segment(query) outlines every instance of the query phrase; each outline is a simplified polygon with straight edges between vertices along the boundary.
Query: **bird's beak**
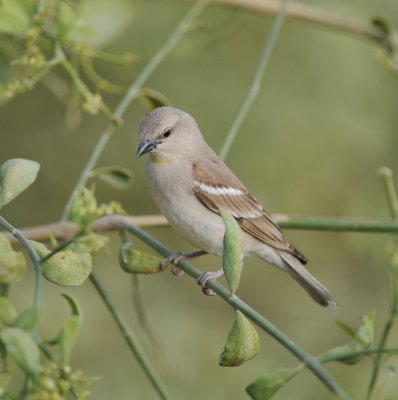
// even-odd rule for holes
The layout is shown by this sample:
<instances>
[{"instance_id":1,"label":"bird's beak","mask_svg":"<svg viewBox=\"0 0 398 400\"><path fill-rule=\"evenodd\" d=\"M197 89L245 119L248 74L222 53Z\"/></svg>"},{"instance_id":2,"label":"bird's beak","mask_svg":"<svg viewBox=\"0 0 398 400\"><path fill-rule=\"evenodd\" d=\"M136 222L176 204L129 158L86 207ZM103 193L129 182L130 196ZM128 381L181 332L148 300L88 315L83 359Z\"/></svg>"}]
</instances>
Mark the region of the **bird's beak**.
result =
<instances>
[{"instance_id":1,"label":"bird's beak","mask_svg":"<svg viewBox=\"0 0 398 400\"><path fill-rule=\"evenodd\" d=\"M158 143L159 142L153 142L142 139L139 144L137 150L136 154L136 158L138 158L147 153L155 149Z\"/></svg>"}]
</instances>

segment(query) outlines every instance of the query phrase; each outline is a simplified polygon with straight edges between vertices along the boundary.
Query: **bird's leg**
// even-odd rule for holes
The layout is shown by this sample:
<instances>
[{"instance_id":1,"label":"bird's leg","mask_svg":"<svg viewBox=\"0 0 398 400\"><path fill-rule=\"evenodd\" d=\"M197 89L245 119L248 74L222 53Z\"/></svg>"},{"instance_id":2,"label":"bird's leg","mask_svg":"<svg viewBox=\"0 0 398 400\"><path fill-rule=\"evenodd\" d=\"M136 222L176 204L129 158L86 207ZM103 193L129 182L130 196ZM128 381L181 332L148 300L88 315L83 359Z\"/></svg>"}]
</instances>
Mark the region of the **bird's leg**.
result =
<instances>
[{"instance_id":1,"label":"bird's leg","mask_svg":"<svg viewBox=\"0 0 398 400\"><path fill-rule=\"evenodd\" d=\"M215 292L210 289L206 286L209 279L217 279L223 275L224 273L223 269L221 268L220 270L213 272L206 272L200 275L199 277L196 281L202 288L202 292L207 295L211 296L215 296Z\"/></svg>"},{"instance_id":2,"label":"bird's leg","mask_svg":"<svg viewBox=\"0 0 398 400\"><path fill-rule=\"evenodd\" d=\"M173 266L171 270L173 274L177 276L181 276L183 273L182 269L176 268L179 262L183 260L187 260L207 254L207 252L203 250L193 252L189 253L176 252L167 257L162 259L160 263L160 268L162 271L164 270L166 265L169 263L173 264Z\"/></svg>"}]
</instances>

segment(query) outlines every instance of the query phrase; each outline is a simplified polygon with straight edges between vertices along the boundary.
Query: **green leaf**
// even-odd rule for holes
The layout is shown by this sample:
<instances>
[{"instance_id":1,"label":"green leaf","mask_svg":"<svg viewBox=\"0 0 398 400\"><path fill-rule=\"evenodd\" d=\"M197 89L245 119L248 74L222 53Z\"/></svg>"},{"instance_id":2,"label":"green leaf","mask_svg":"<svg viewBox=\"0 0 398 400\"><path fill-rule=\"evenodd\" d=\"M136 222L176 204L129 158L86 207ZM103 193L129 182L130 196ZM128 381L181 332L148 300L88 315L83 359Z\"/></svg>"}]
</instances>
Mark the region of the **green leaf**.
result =
<instances>
[{"instance_id":1,"label":"green leaf","mask_svg":"<svg viewBox=\"0 0 398 400\"><path fill-rule=\"evenodd\" d=\"M161 259L153 256L133 249L133 244L130 242L125 242L121 247L119 253L119 263L122 268L125 272L131 273L150 274L156 273L161 271L160 266Z\"/></svg>"},{"instance_id":2,"label":"green leaf","mask_svg":"<svg viewBox=\"0 0 398 400\"><path fill-rule=\"evenodd\" d=\"M23 33L30 27L31 23L31 15L30 9L26 3L26 1L20 0L2 0L0 10L0 33L13 34Z\"/></svg>"},{"instance_id":3,"label":"green leaf","mask_svg":"<svg viewBox=\"0 0 398 400\"><path fill-rule=\"evenodd\" d=\"M220 356L219 361L219 366L238 366L255 357L258 353L260 349L260 343L258 335L254 327L240 311L236 311L236 319L230 331L223 351Z\"/></svg>"},{"instance_id":4,"label":"green leaf","mask_svg":"<svg viewBox=\"0 0 398 400\"><path fill-rule=\"evenodd\" d=\"M71 250L64 250L56 253L46 261L42 263L42 270L44 278L60 286L67 287L79 286L83 284L89 276L92 270L92 260L90 254L87 252L75 252ZM30 241L33 246L36 250L41 258L47 256L50 252L45 245L41 243Z\"/></svg>"},{"instance_id":5,"label":"green leaf","mask_svg":"<svg viewBox=\"0 0 398 400\"><path fill-rule=\"evenodd\" d=\"M338 361L350 365L356 364L367 356L363 354L361 355L356 354L357 352L371 348L374 340L374 332L375 312L372 312L362 317L362 325L358 328L352 341L342 346L337 347L328 351L319 357L320 362Z\"/></svg>"},{"instance_id":6,"label":"green leaf","mask_svg":"<svg viewBox=\"0 0 398 400\"><path fill-rule=\"evenodd\" d=\"M39 371L39 350L37 345L30 335L26 332L18 328L6 328L0 331L0 339L6 348L7 352L26 373L33 378L37 378Z\"/></svg>"},{"instance_id":7,"label":"green leaf","mask_svg":"<svg viewBox=\"0 0 398 400\"><path fill-rule=\"evenodd\" d=\"M97 202L93 192L86 188L82 188L79 192L74 201L72 205L71 212L71 218L74 223L83 229L87 227L97 216Z\"/></svg>"},{"instance_id":8,"label":"green leaf","mask_svg":"<svg viewBox=\"0 0 398 400\"><path fill-rule=\"evenodd\" d=\"M356 336L356 332L355 328L354 328L343 321L337 320L336 322L339 327L352 338L353 338Z\"/></svg>"},{"instance_id":9,"label":"green leaf","mask_svg":"<svg viewBox=\"0 0 398 400\"><path fill-rule=\"evenodd\" d=\"M66 40L69 32L73 28L77 21L77 17L73 9L70 5L65 2L61 2L59 5L58 14L58 24L57 29L58 27L57 37L61 42Z\"/></svg>"},{"instance_id":10,"label":"green leaf","mask_svg":"<svg viewBox=\"0 0 398 400\"><path fill-rule=\"evenodd\" d=\"M78 16L85 21L87 25L95 32L95 36L89 41L98 48L103 48L112 43L127 29L131 26L133 20L136 14L134 11L134 4L129 0L93 0L87 1L79 2L78 9Z\"/></svg>"},{"instance_id":11,"label":"green leaf","mask_svg":"<svg viewBox=\"0 0 398 400\"><path fill-rule=\"evenodd\" d=\"M39 317L39 313L38 309L32 307L27 309L20 313L20 314L17 318L15 325L17 327L24 330L25 331L31 331L38 323Z\"/></svg>"},{"instance_id":12,"label":"green leaf","mask_svg":"<svg viewBox=\"0 0 398 400\"><path fill-rule=\"evenodd\" d=\"M267 400L271 399L276 392L286 383L296 375L300 368L279 369L276 369L261 375L252 383L246 388L247 393L248 393L252 400Z\"/></svg>"},{"instance_id":13,"label":"green leaf","mask_svg":"<svg viewBox=\"0 0 398 400\"><path fill-rule=\"evenodd\" d=\"M31 185L36 179L40 166L37 162L24 159L10 159L0 166L0 207L10 202Z\"/></svg>"},{"instance_id":14,"label":"green leaf","mask_svg":"<svg viewBox=\"0 0 398 400\"><path fill-rule=\"evenodd\" d=\"M0 284L9 284L20 280L24 275L26 271L26 261L23 253L14 251L12 248L11 244L5 235L0 234Z\"/></svg>"},{"instance_id":15,"label":"green leaf","mask_svg":"<svg viewBox=\"0 0 398 400\"><path fill-rule=\"evenodd\" d=\"M71 296L66 294L62 294L67 301L70 307L72 315L69 317L59 335L59 340L61 356L64 363L68 364L71 356L76 339L81 323L81 313L80 308L76 300Z\"/></svg>"},{"instance_id":16,"label":"green leaf","mask_svg":"<svg viewBox=\"0 0 398 400\"><path fill-rule=\"evenodd\" d=\"M225 227L225 231L223 245L224 243L223 262L223 270L232 295L234 294L238 287L242 270L243 235L241 229L233 216L225 210L220 210L220 214L223 220Z\"/></svg>"},{"instance_id":17,"label":"green leaf","mask_svg":"<svg viewBox=\"0 0 398 400\"><path fill-rule=\"evenodd\" d=\"M13 305L8 298L4 297L0 297L0 322L1 322L7 325L11 325L14 324L17 317L17 311Z\"/></svg>"},{"instance_id":18,"label":"green leaf","mask_svg":"<svg viewBox=\"0 0 398 400\"><path fill-rule=\"evenodd\" d=\"M108 167L101 167L93 170L91 174L91 178L98 178L112 187L118 190L123 190L127 189L131 185L131 181L133 174L129 169L119 166L110 166Z\"/></svg>"},{"instance_id":19,"label":"green leaf","mask_svg":"<svg viewBox=\"0 0 398 400\"><path fill-rule=\"evenodd\" d=\"M146 88L141 88L137 96L138 98L147 110L150 111L154 109L155 108L163 106L171 106L173 105L171 101L164 95L161 93L152 89Z\"/></svg>"}]
</instances>

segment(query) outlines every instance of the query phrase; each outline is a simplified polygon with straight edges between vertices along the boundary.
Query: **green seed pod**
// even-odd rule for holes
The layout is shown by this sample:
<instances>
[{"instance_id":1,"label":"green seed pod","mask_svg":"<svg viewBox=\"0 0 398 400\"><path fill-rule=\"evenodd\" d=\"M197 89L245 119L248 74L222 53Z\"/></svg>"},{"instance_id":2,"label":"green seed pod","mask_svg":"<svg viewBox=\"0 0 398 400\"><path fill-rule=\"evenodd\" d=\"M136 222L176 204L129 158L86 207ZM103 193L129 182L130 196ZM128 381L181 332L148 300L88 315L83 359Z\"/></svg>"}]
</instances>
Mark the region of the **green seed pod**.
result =
<instances>
[{"instance_id":1,"label":"green seed pod","mask_svg":"<svg viewBox=\"0 0 398 400\"><path fill-rule=\"evenodd\" d=\"M56 253L41 265L44 278L57 285L66 287L73 286L81 286L91 273L92 267L92 262L90 254L87 252L75 252L71 250L66 250ZM50 253L46 246L41 243L30 241L40 257L44 257Z\"/></svg>"},{"instance_id":2,"label":"green seed pod","mask_svg":"<svg viewBox=\"0 0 398 400\"><path fill-rule=\"evenodd\" d=\"M26 269L26 261L23 253L14 251L9 241L4 234L0 234L0 284L10 284L14 282L19 281L24 276Z\"/></svg>"},{"instance_id":3,"label":"green seed pod","mask_svg":"<svg viewBox=\"0 0 398 400\"><path fill-rule=\"evenodd\" d=\"M294 368L275 369L261 375L252 383L246 388L246 392L248 393L252 400L270 400L277 391L282 387L300 371L301 366Z\"/></svg>"},{"instance_id":4,"label":"green seed pod","mask_svg":"<svg viewBox=\"0 0 398 400\"><path fill-rule=\"evenodd\" d=\"M122 268L125 272L131 273L150 274L156 273L161 271L160 266L161 261L159 258L133 249L133 245L130 241L122 245L119 252L119 263Z\"/></svg>"},{"instance_id":5,"label":"green seed pod","mask_svg":"<svg viewBox=\"0 0 398 400\"><path fill-rule=\"evenodd\" d=\"M227 280L232 295L234 294L238 287L242 270L242 258L241 260L243 249L243 237L241 229L233 216L228 212L221 209L220 214L223 220L225 227L225 231L223 243L224 247L223 258L223 268L226 280Z\"/></svg>"},{"instance_id":6,"label":"green seed pod","mask_svg":"<svg viewBox=\"0 0 398 400\"><path fill-rule=\"evenodd\" d=\"M255 357L258 353L260 349L260 343L258 335L254 327L245 317L240 311L236 311L236 319L229 333L224 349L219 358L219 365L231 367L238 366Z\"/></svg>"},{"instance_id":7,"label":"green seed pod","mask_svg":"<svg viewBox=\"0 0 398 400\"><path fill-rule=\"evenodd\" d=\"M18 314L15 308L8 298L4 297L0 297L0 322L10 325L14 324L17 318Z\"/></svg>"}]
</instances>

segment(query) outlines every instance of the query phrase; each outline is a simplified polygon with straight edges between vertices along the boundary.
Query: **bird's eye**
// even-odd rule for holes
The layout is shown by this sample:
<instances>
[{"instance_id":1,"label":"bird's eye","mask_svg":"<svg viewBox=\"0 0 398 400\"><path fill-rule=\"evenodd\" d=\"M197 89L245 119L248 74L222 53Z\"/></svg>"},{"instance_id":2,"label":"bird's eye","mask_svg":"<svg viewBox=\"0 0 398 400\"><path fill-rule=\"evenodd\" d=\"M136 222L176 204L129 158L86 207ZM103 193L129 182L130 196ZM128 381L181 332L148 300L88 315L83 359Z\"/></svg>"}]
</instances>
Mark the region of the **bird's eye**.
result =
<instances>
[{"instance_id":1,"label":"bird's eye","mask_svg":"<svg viewBox=\"0 0 398 400\"><path fill-rule=\"evenodd\" d=\"M166 138L170 136L171 134L171 128L167 128L163 133L163 137L167 137Z\"/></svg>"}]
</instances>

